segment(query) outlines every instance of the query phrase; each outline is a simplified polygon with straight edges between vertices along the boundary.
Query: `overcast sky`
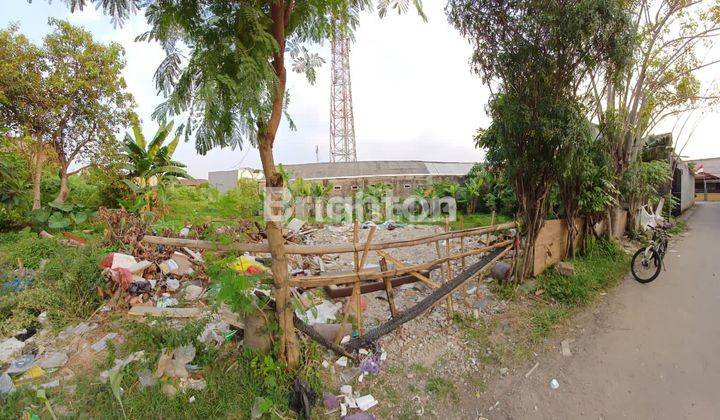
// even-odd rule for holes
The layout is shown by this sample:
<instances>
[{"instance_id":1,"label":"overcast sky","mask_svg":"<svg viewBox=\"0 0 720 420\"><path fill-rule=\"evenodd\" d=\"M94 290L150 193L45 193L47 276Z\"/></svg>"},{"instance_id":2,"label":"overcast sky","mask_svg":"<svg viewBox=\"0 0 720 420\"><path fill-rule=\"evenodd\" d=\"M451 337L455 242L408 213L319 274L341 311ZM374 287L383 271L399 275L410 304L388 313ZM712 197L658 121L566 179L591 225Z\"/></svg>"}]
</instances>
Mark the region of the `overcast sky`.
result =
<instances>
[{"instance_id":1,"label":"overcast sky","mask_svg":"<svg viewBox=\"0 0 720 420\"><path fill-rule=\"evenodd\" d=\"M427 24L413 13L403 16L391 16L381 19L372 14L364 14L350 55L358 160L403 160L476 161L483 159L483 152L474 148L473 136L477 128L490 124L484 109L490 93L469 69L470 47L447 22L443 10L445 1L427 0L423 2L428 19ZM136 99L147 137L154 132L156 125L149 116L162 99L155 91L152 76L164 54L157 44L136 43L133 38L148 28L142 15L135 16L122 28L114 28L108 19L90 7L81 13L71 14L62 0L49 4L43 0L0 0L0 25L4 27L13 22L19 23L22 31L39 44L50 28L47 23L49 17L65 18L88 29L102 42L117 41L125 47L127 64L124 74L130 90ZM288 110L298 128L292 132L284 122L275 142L276 162L289 163L315 162L315 146L319 145L321 161L328 161L329 137L329 43L315 48L327 62L319 71L316 84L311 87L303 76L290 72L288 84L291 100ZM206 179L208 171L261 166L256 149L214 150L206 156L196 155L193 143L182 143L174 157L188 165L191 175ZM694 135L682 154L691 158L719 157L720 113L696 113L685 129L684 139L694 126ZM709 81L716 69L702 76ZM672 122L667 122L665 130L672 128Z\"/></svg>"}]
</instances>

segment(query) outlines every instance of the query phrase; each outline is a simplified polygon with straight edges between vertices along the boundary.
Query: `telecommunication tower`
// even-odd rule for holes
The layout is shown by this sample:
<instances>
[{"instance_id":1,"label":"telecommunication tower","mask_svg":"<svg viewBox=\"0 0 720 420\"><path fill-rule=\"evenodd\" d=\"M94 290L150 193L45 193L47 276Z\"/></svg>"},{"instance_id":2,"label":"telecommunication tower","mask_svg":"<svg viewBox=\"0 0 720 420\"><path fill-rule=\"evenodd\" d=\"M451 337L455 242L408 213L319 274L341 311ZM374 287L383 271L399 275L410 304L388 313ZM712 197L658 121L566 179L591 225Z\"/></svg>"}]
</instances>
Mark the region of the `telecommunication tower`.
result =
<instances>
[{"instance_id":1,"label":"telecommunication tower","mask_svg":"<svg viewBox=\"0 0 720 420\"><path fill-rule=\"evenodd\" d=\"M352 162L357 161L354 124L349 57L350 39L337 30L331 40L331 93L330 116L330 162Z\"/></svg>"}]
</instances>

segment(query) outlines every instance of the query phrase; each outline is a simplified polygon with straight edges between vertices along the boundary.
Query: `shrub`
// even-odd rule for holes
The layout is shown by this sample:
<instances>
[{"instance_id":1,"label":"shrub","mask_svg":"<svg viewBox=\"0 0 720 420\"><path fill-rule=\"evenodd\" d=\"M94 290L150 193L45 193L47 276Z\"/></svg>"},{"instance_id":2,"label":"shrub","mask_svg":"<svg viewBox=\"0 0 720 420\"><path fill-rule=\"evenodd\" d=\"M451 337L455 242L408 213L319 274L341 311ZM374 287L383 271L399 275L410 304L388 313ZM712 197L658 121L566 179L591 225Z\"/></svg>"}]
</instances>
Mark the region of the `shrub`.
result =
<instances>
[{"instance_id":1,"label":"shrub","mask_svg":"<svg viewBox=\"0 0 720 420\"><path fill-rule=\"evenodd\" d=\"M98 264L105 251L92 243L82 247L63 247L61 253L59 244L51 239L27 237L20 240L15 244L33 253L33 261L38 261L42 258L49 258L49 260L30 288L20 292L0 296L0 337L33 325L41 312L48 311L48 317L54 326L60 328L79 319L88 317L102 302L97 293L97 287L105 283Z\"/></svg>"},{"instance_id":2,"label":"shrub","mask_svg":"<svg viewBox=\"0 0 720 420\"><path fill-rule=\"evenodd\" d=\"M24 266L31 269L39 269L40 261L46 259L53 258L61 247L58 241L54 239L44 238L40 237L29 229L25 229L14 238L14 243L9 248L8 258L11 264L15 264L20 259Z\"/></svg>"}]
</instances>

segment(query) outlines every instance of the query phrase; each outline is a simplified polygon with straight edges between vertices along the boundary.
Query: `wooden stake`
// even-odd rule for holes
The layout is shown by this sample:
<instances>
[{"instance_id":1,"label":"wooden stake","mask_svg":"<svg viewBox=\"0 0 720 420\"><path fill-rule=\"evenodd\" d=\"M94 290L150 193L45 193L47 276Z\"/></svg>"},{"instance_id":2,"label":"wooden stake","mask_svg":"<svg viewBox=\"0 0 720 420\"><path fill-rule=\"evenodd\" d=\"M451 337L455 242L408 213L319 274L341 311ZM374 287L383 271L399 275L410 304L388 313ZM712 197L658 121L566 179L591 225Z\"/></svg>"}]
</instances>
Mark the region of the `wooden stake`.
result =
<instances>
[{"instance_id":1,"label":"wooden stake","mask_svg":"<svg viewBox=\"0 0 720 420\"><path fill-rule=\"evenodd\" d=\"M384 277L383 280L390 309L391 315L393 318L397 316L397 309L395 305L394 298L394 292L391 277ZM382 271L387 271L388 264L386 258L381 258L379 263Z\"/></svg>"}]
</instances>

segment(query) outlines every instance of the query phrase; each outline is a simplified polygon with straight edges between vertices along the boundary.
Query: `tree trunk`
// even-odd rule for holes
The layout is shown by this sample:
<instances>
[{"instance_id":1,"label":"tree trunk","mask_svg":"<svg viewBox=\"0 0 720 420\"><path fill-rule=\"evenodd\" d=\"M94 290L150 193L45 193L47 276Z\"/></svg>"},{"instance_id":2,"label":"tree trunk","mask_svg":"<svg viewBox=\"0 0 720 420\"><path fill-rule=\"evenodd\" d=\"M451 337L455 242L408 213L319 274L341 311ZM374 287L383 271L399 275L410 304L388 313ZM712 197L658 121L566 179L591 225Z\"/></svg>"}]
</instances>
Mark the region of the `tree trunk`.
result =
<instances>
[{"instance_id":1,"label":"tree trunk","mask_svg":"<svg viewBox=\"0 0 720 420\"><path fill-rule=\"evenodd\" d=\"M44 151L40 149L33 157L33 204L32 209L37 210L42 207L41 196L42 168L46 157Z\"/></svg>"},{"instance_id":2,"label":"tree trunk","mask_svg":"<svg viewBox=\"0 0 720 420\"><path fill-rule=\"evenodd\" d=\"M60 185L60 189L56 198L55 197L55 202L60 203L64 203L67 199L69 192L68 178L69 178L67 169L64 165L59 170Z\"/></svg>"},{"instance_id":3,"label":"tree trunk","mask_svg":"<svg viewBox=\"0 0 720 420\"><path fill-rule=\"evenodd\" d=\"M293 322L293 310L290 299L289 287L287 282L289 276L287 258L285 253L281 222L273 221L267 221L266 231L272 259L271 266L274 280L273 285L273 294L276 304L276 315L282 334L280 341L280 358L286 360L289 366L294 367L299 363L299 348ZM271 146L266 138L260 141L260 155L266 180L266 187L283 187L282 177L276 172Z\"/></svg>"}]
</instances>

